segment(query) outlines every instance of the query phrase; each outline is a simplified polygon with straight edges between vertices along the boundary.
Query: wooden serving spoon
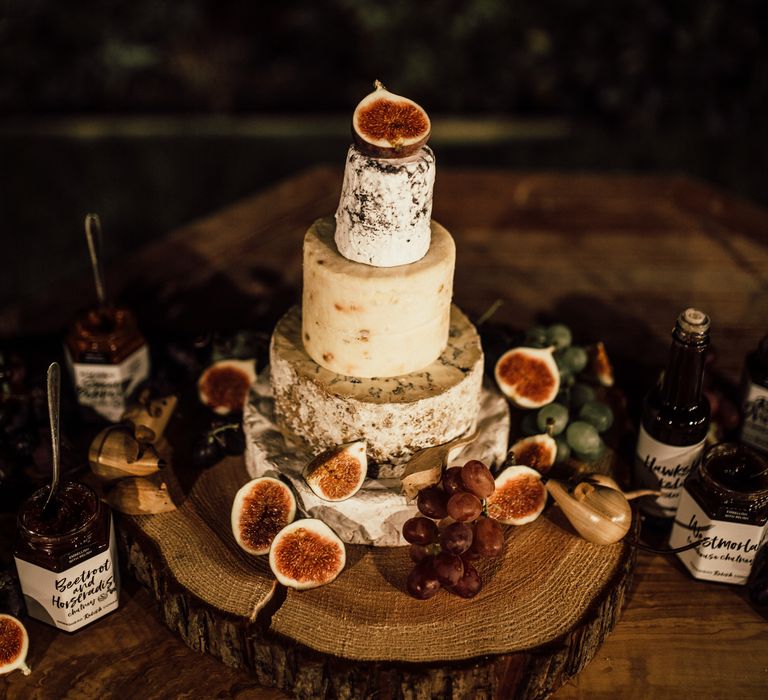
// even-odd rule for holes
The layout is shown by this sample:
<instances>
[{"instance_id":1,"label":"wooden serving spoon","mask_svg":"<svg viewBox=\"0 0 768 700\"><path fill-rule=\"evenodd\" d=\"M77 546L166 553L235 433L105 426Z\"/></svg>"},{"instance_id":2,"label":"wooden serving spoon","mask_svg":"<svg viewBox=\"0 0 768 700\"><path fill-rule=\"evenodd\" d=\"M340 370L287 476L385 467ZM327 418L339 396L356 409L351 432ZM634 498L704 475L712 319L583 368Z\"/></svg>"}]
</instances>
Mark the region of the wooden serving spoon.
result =
<instances>
[{"instance_id":1,"label":"wooden serving spoon","mask_svg":"<svg viewBox=\"0 0 768 700\"><path fill-rule=\"evenodd\" d=\"M558 481L551 479L546 482L546 487L570 523L585 540L599 545L612 544L622 539L630 529L632 521L632 511L628 501L622 492L616 489L587 482L581 482L570 492Z\"/></svg>"},{"instance_id":2,"label":"wooden serving spoon","mask_svg":"<svg viewBox=\"0 0 768 700\"><path fill-rule=\"evenodd\" d=\"M470 435L463 436L443 444L423 449L413 455L407 463L401 481L402 492L410 499L415 498L420 490L426 487L439 482L449 459L450 453L456 448L473 442L478 437L478 431L474 430Z\"/></svg>"}]
</instances>

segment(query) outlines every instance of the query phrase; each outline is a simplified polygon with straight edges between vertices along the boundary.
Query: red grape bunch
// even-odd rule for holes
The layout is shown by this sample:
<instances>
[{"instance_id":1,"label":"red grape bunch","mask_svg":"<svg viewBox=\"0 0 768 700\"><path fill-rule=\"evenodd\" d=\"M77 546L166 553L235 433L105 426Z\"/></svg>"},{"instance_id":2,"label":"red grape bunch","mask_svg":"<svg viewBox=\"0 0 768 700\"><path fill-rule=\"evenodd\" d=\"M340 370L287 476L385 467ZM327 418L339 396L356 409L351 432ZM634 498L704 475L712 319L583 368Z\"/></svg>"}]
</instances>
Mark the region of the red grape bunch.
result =
<instances>
[{"instance_id":1,"label":"red grape bunch","mask_svg":"<svg viewBox=\"0 0 768 700\"><path fill-rule=\"evenodd\" d=\"M408 519L403 526L403 537L410 545L410 557L417 564L407 577L406 587L409 594L420 600L431 599L442 587L464 598L473 598L482 589L482 580L472 562L484 557L495 557L501 554L504 541L503 531L499 523L485 514L485 501L495 490L494 478L488 467L479 460L471 460L461 467L451 467L443 473L441 483L420 490L417 497L417 505L421 515Z\"/></svg>"}]
</instances>

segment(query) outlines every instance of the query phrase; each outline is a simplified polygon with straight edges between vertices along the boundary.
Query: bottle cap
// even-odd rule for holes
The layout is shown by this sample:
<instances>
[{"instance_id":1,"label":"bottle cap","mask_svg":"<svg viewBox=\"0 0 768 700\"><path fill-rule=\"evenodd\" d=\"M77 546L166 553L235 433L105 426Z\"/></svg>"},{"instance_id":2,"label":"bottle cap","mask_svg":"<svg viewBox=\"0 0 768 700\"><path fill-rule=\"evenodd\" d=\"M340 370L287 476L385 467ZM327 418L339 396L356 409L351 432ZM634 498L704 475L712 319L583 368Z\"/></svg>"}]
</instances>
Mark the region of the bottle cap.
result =
<instances>
[{"instance_id":1,"label":"bottle cap","mask_svg":"<svg viewBox=\"0 0 768 700\"><path fill-rule=\"evenodd\" d=\"M690 307L682 312L677 319L677 324L680 330L687 334L703 336L709 332L710 324L710 319L705 313L698 309Z\"/></svg>"}]
</instances>

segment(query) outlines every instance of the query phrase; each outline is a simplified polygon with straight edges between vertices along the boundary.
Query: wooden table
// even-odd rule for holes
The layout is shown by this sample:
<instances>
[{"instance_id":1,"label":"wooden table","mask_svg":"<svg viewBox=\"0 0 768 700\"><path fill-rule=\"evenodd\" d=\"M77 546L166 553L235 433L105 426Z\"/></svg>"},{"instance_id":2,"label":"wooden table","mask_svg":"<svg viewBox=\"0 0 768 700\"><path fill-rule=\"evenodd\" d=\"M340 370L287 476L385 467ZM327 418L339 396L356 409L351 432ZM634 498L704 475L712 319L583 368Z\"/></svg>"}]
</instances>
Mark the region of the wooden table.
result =
<instances>
[{"instance_id":1,"label":"wooden table","mask_svg":"<svg viewBox=\"0 0 768 700\"><path fill-rule=\"evenodd\" d=\"M542 316L568 322L579 339L603 338L619 369L619 378L634 401L665 360L673 318L686 306L697 305L712 315L714 344L719 348L718 372L736 381L745 355L768 329L768 213L735 198L683 177L653 176L539 174L474 171L440 171L437 182L434 214L456 237L458 254L454 299L475 318L497 298L506 301L495 317L523 328ZM339 168L316 168L157 241L111 270L111 284L135 307L146 326L194 330L209 327L255 327L275 318L297 298L300 283L301 239L311 220L335 210L341 179ZM621 621L590 665L576 679L556 692L555 698L765 697L768 692L768 624L739 588L693 581L675 559L640 553L631 598ZM192 652L159 621L148 594L128 580L121 610L72 637L30 621L32 677L13 674L0 680L0 693L10 698L107 697L200 697L285 698L281 692L259 688L247 674ZM86 303L91 290L86 279L28 305L0 312L0 333L54 331L74 309Z\"/></svg>"}]
</instances>

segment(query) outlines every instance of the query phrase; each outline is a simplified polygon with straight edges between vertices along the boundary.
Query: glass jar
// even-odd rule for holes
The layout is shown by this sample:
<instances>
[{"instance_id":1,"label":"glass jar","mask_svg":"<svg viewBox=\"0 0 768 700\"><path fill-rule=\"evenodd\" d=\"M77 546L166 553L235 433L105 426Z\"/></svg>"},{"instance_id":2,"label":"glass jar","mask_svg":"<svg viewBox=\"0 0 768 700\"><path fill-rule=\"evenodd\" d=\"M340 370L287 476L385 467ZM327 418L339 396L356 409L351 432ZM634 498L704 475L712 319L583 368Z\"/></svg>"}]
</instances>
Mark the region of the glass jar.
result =
<instances>
[{"instance_id":1,"label":"glass jar","mask_svg":"<svg viewBox=\"0 0 768 700\"><path fill-rule=\"evenodd\" d=\"M150 367L148 347L132 313L127 309L107 307L88 311L73 322L65 340L65 353L68 367L73 380L80 405L93 409L96 413L113 422L120 419L126 407L126 399L149 374Z\"/></svg>"},{"instance_id":2,"label":"glass jar","mask_svg":"<svg viewBox=\"0 0 768 700\"><path fill-rule=\"evenodd\" d=\"M74 631L116 609L118 604L120 586L114 530L110 511L89 487L77 482L63 482L49 508L43 509L50 487L39 489L22 505L17 518L17 534L14 556L28 615L63 630Z\"/></svg>"},{"instance_id":3,"label":"glass jar","mask_svg":"<svg viewBox=\"0 0 768 700\"><path fill-rule=\"evenodd\" d=\"M685 482L678 511L670 538L670 547L680 547L700 540L700 545L677 555L695 578L738 584L746 583L757 551L768 534L768 461L746 446L736 443L723 443L710 448L698 468L689 475Z\"/></svg>"}]
</instances>

